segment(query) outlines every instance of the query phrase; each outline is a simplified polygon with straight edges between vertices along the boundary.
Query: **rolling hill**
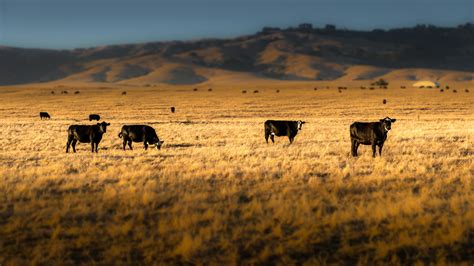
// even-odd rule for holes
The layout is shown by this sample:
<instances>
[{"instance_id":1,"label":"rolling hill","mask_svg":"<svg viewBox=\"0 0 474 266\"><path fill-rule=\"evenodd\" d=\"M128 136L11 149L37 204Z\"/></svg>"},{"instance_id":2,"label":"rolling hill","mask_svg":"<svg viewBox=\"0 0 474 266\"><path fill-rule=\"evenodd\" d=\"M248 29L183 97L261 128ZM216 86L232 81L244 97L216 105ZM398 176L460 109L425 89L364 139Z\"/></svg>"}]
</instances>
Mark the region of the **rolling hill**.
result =
<instances>
[{"instance_id":1,"label":"rolling hill","mask_svg":"<svg viewBox=\"0 0 474 266\"><path fill-rule=\"evenodd\" d=\"M341 30L329 25L323 28L314 28L309 24L302 24L297 27L283 29L266 27L256 34L230 39L208 39L189 41L177 41L105 46L83 49L63 50L28 49L0 46L0 85L7 85L56 81L101 82L123 84L196 84L216 79L223 75L249 77L278 80L361 81L381 78L412 81L423 79L432 79L448 81L467 82L472 80L474 69L474 26L470 23L453 28L443 28L421 25L411 28L365 31Z\"/></svg>"}]
</instances>

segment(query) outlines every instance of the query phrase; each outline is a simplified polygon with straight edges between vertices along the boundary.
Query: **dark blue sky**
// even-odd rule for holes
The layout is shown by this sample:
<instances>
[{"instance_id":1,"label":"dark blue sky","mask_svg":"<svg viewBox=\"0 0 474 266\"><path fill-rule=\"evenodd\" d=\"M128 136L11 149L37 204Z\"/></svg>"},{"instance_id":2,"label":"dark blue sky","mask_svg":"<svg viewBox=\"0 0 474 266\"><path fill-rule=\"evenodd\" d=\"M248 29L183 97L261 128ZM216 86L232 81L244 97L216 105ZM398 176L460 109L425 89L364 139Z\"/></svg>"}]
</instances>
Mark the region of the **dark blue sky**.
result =
<instances>
[{"instance_id":1,"label":"dark blue sky","mask_svg":"<svg viewBox=\"0 0 474 266\"><path fill-rule=\"evenodd\" d=\"M86 47L109 44L131 43L166 40L186 40L207 37L229 37L254 33L264 26L273 26L284 27L296 25L302 22L312 23L316 26L322 26L328 23L352 29L390 28L420 24L432 24L442 26L451 26L474 21L474 0L312 0L240 0L147 0L0 0L0 45L24 47L53 48L67 48Z\"/></svg>"}]
</instances>

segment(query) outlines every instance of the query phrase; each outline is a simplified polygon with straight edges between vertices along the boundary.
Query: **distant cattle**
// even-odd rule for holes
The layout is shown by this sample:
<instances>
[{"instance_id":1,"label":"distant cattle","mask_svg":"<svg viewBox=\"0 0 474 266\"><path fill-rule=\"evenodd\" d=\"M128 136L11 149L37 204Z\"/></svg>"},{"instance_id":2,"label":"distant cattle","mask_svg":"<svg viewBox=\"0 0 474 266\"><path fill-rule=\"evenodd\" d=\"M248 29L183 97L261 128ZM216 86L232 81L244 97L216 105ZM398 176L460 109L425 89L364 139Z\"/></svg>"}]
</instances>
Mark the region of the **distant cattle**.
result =
<instances>
[{"instance_id":1,"label":"distant cattle","mask_svg":"<svg viewBox=\"0 0 474 266\"><path fill-rule=\"evenodd\" d=\"M198 91L198 88L194 88L193 91Z\"/></svg>"},{"instance_id":2,"label":"distant cattle","mask_svg":"<svg viewBox=\"0 0 474 266\"><path fill-rule=\"evenodd\" d=\"M128 92L124 91L123 90L122 95L126 95L127 93Z\"/></svg>"},{"instance_id":3,"label":"distant cattle","mask_svg":"<svg viewBox=\"0 0 474 266\"><path fill-rule=\"evenodd\" d=\"M170 108L172 113L175 113L175 107L174 106Z\"/></svg>"},{"instance_id":4,"label":"distant cattle","mask_svg":"<svg viewBox=\"0 0 474 266\"><path fill-rule=\"evenodd\" d=\"M383 104L386 104L387 102L387 100L385 99L383 99Z\"/></svg>"},{"instance_id":5,"label":"distant cattle","mask_svg":"<svg viewBox=\"0 0 474 266\"><path fill-rule=\"evenodd\" d=\"M277 89L276 92L277 93L279 93L281 91Z\"/></svg>"},{"instance_id":6,"label":"distant cattle","mask_svg":"<svg viewBox=\"0 0 474 266\"><path fill-rule=\"evenodd\" d=\"M316 87L315 86L314 91L317 91L319 89Z\"/></svg>"},{"instance_id":7,"label":"distant cattle","mask_svg":"<svg viewBox=\"0 0 474 266\"><path fill-rule=\"evenodd\" d=\"M68 94L68 91L66 90L64 91L62 91L61 94Z\"/></svg>"},{"instance_id":8,"label":"distant cattle","mask_svg":"<svg viewBox=\"0 0 474 266\"><path fill-rule=\"evenodd\" d=\"M53 91L51 91L51 94L55 94L55 92Z\"/></svg>"},{"instance_id":9,"label":"distant cattle","mask_svg":"<svg viewBox=\"0 0 474 266\"><path fill-rule=\"evenodd\" d=\"M455 89L451 92L456 93L457 93L457 90Z\"/></svg>"},{"instance_id":10,"label":"distant cattle","mask_svg":"<svg viewBox=\"0 0 474 266\"><path fill-rule=\"evenodd\" d=\"M289 138L290 144L294 141L295 136L297 135L298 131L302 129L302 125L306 123L300 120L296 121L274 120L268 120L264 122L265 139L268 144L268 138L270 138L274 144L274 136L286 136Z\"/></svg>"},{"instance_id":11,"label":"distant cattle","mask_svg":"<svg viewBox=\"0 0 474 266\"><path fill-rule=\"evenodd\" d=\"M72 145L73 151L76 152L75 146L77 142L86 143L91 143L91 148L92 152L98 152L98 146L101 140L104 133L106 133L106 130L110 123L102 122L95 125L71 125L68 129L68 138L67 142L66 153L68 153L70 145Z\"/></svg>"},{"instance_id":12,"label":"distant cattle","mask_svg":"<svg viewBox=\"0 0 474 266\"><path fill-rule=\"evenodd\" d=\"M95 120L99 121L100 119L100 115L96 114L90 114L89 117L89 121Z\"/></svg>"},{"instance_id":13,"label":"distant cattle","mask_svg":"<svg viewBox=\"0 0 474 266\"><path fill-rule=\"evenodd\" d=\"M402 86L399 88L404 89L406 88L406 86Z\"/></svg>"},{"instance_id":14,"label":"distant cattle","mask_svg":"<svg viewBox=\"0 0 474 266\"><path fill-rule=\"evenodd\" d=\"M210 92L214 90L211 88L208 89L209 93Z\"/></svg>"},{"instance_id":15,"label":"distant cattle","mask_svg":"<svg viewBox=\"0 0 474 266\"><path fill-rule=\"evenodd\" d=\"M80 91L75 91L74 95L75 94L80 94Z\"/></svg>"},{"instance_id":16,"label":"distant cattle","mask_svg":"<svg viewBox=\"0 0 474 266\"><path fill-rule=\"evenodd\" d=\"M259 91L258 90L254 90L253 93L258 93Z\"/></svg>"},{"instance_id":17,"label":"distant cattle","mask_svg":"<svg viewBox=\"0 0 474 266\"><path fill-rule=\"evenodd\" d=\"M246 90L242 90L243 95L244 94L248 92Z\"/></svg>"},{"instance_id":18,"label":"distant cattle","mask_svg":"<svg viewBox=\"0 0 474 266\"><path fill-rule=\"evenodd\" d=\"M121 130L121 131L118 135L119 138L123 138L123 149L125 150L127 143L131 151L132 149L132 142L144 142L144 149L147 150L149 144L154 144L156 149L160 149L164 141L160 141L156 133L155 129L149 126L145 125L124 125Z\"/></svg>"},{"instance_id":19,"label":"distant cattle","mask_svg":"<svg viewBox=\"0 0 474 266\"><path fill-rule=\"evenodd\" d=\"M444 92L444 89L440 89L440 92Z\"/></svg>"},{"instance_id":20,"label":"distant cattle","mask_svg":"<svg viewBox=\"0 0 474 266\"><path fill-rule=\"evenodd\" d=\"M39 116L40 114L40 118L41 120L44 119L51 119L50 115L48 114L50 113L44 112L40 112Z\"/></svg>"},{"instance_id":21,"label":"distant cattle","mask_svg":"<svg viewBox=\"0 0 474 266\"><path fill-rule=\"evenodd\" d=\"M465 89L465 92L468 93L469 93L469 89Z\"/></svg>"},{"instance_id":22,"label":"distant cattle","mask_svg":"<svg viewBox=\"0 0 474 266\"><path fill-rule=\"evenodd\" d=\"M360 144L372 146L373 157L377 156L376 155L376 146L380 147L379 148L379 155L381 156L384 143L387 138L387 134L391 127L391 123L393 123L397 120L387 117L377 122L355 122L350 125L351 149L351 153L354 157L358 156L357 150Z\"/></svg>"}]
</instances>

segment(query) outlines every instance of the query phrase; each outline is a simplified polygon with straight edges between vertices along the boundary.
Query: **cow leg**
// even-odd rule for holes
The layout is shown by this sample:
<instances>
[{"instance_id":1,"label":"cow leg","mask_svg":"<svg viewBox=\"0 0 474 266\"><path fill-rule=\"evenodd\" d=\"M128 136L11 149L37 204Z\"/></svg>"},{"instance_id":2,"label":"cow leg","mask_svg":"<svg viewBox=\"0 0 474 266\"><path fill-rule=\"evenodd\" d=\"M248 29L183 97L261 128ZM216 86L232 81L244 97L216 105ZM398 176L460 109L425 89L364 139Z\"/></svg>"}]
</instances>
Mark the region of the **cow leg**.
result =
<instances>
[{"instance_id":1,"label":"cow leg","mask_svg":"<svg viewBox=\"0 0 474 266\"><path fill-rule=\"evenodd\" d=\"M356 140L352 140L351 143L351 153L353 157L356 157L357 155L357 147L356 149L357 142Z\"/></svg>"},{"instance_id":2,"label":"cow leg","mask_svg":"<svg viewBox=\"0 0 474 266\"><path fill-rule=\"evenodd\" d=\"M144 149L147 150L148 146L146 139L144 142Z\"/></svg>"},{"instance_id":3,"label":"cow leg","mask_svg":"<svg viewBox=\"0 0 474 266\"><path fill-rule=\"evenodd\" d=\"M382 154L382 149L384 144L382 143L380 144L379 145L379 156L383 155Z\"/></svg>"},{"instance_id":4,"label":"cow leg","mask_svg":"<svg viewBox=\"0 0 474 266\"><path fill-rule=\"evenodd\" d=\"M267 145L268 143L268 139L270 135L269 132L265 131L265 138Z\"/></svg>"},{"instance_id":5,"label":"cow leg","mask_svg":"<svg viewBox=\"0 0 474 266\"><path fill-rule=\"evenodd\" d=\"M132 140L128 140L128 145L131 151L132 149L133 151L132 144Z\"/></svg>"},{"instance_id":6,"label":"cow leg","mask_svg":"<svg viewBox=\"0 0 474 266\"><path fill-rule=\"evenodd\" d=\"M375 159L376 155L376 144L374 143L372 143L372 150L373 156Z\"/></svg>"},{"instance_id":7,"label":"cow leg","mask_svg":"<svg viewBox=\"0 0 474 266\"><path fill-rule=\"evenodd\" d=\"M126 148L127 141L124 137L123 144L123 150L127 149Z\"/></svg>"},{"instance_id":8,"label":"cow leg","mask_svg":"<svg viewBox=\"0 0 474 266\"><path fill-rule=\"evenodd\" d=\"M289 138L290 144L292 144L294 139L295 138L290 136Z\"/></svg>"},{"instance_id":9,"label":"cow leg","mask_svg":"<svg viewBox=\"0 0 474 266\"><path fill-rule=\"evenodd\" d=\"M98 147L99 143L96 143L95 146L95 152L98 153Z\"/></svg>"},{"instance_id":10,"label":"cow leg","mask_svg":"<svg viewBox=\"0 0 474 266\"><path fill-rule=\"evenodd\" d=\"M68 137L66 148L66 153L70 152L69 151L69 148L71 143L71 139Z\"/></svg>"},{"instance_id":11,"label":"cow leg","mask_svg":"<svg viewBox=\"0 0 474 266\"><path fill-rule=\"evenodd\" d=\"M91 148L92 154L94 151L94 145L95 145L93 141L91 141Z\"/></svg>"},{"instance_id":12,"label":"cow leg","mask_svg":"<svg viewBox=\"0 0 474 266\"><path fill-rule=\"evenodd\" d=\"M275 135L272 133L270 136L270 138L273 144L274 142L275 144L274 137Z\"/></svg>"},{"instance_id":13,"label":"cow leg","mask_svg":"<svg viewBox=\"0 0 474 266\"><path fill-rule=\"evenodd\" d=\"M76 150L76 147L75 149L77 141L78 140L73 139L75 140L72 140L72 145L73 151L75 154Z\"/></svg>"}]
</instances>

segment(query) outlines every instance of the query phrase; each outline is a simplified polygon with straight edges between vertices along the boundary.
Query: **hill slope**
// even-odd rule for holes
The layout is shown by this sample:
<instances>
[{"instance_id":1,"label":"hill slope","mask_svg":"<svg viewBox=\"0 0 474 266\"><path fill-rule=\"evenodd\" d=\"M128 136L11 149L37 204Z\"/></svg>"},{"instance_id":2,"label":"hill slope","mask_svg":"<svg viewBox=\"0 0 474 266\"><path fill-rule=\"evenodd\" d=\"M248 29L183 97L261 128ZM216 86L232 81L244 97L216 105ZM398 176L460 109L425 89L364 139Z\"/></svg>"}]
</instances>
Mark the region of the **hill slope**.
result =
<instances>
[{"instance_id":1,"label":"hill slope","mask_svg":"<svg viewBox=\"0 0 474 266\"><path fill-rule=\"evenodd\" d=\"M330 26L321 29L315 28L308 24L303 24L296 28L281 29L275 28L265 28L259 33L232 39L209 39L193 41L181 41L105 46L85 49L65 50L47 50L0 47L0 85L62 80L69 81L97 82L190 84L199 83L214 78L217 70L228 72L246 72L245 75L275 79L292 80L370 80L381 77L409 80L431 78L461 81L473 80L470 72L474 71L474 26L470 24L463 25L456 28L439 28L431 26L420 26L386 31L378 30L364 32L360 31L338 30ZM424 69L427 71L413 72L413 69ZM436 71L438 75L424 73Z\"/></svg>"}]
</instances>

